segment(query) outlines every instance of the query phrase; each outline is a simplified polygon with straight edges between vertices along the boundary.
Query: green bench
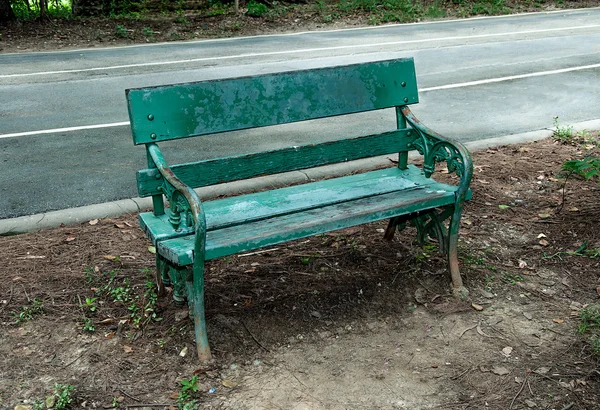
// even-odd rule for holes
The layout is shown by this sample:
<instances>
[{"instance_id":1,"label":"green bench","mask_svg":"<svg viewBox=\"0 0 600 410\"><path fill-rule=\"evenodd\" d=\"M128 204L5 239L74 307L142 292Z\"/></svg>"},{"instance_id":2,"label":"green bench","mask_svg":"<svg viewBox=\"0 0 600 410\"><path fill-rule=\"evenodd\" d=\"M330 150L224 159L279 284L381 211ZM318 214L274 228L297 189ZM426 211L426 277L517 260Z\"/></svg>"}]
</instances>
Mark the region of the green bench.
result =
<instances>
[{"instance_id":1,"label":"green bench","mask_svg":"<svg viewBox=\"0 0 600 410\"><path fill-rule=\"evenodd\" d=\"M417 228L418 239L437 238L440 249L447 256L454 293L459 296L467 294L458 271L457 240L463 203L471 197L469 186L472 174L472 162L468 151L460 144L447 139L425 127L413 115L407 105L419 102L413 59L393 60L228 79L126 90L134 144L145 144L148 167L137 172L138 191L141 197L153 197L153 211L139 214L140 224L156 248L158 291L164 292L164 285L172 285L175 300L187 301L194 321L198 358L203 361L211 358L206 329L204 306L204 261L383 219L390 219L385 237L389 239L409 222ZM156 143L178 139L363 112L391 108L397 128L377 134L168 166ZM376 156L398 152L398 166L394 167L261 192L202 202L193 188ZM437 162L446 162L449 171L461 177L457 186L440 183L430 178ZM423 168L408 164L408 153L413 149L423 155ZM163 198L167 200L169 207L165 208Z\"/></svg>"}]
</instances>

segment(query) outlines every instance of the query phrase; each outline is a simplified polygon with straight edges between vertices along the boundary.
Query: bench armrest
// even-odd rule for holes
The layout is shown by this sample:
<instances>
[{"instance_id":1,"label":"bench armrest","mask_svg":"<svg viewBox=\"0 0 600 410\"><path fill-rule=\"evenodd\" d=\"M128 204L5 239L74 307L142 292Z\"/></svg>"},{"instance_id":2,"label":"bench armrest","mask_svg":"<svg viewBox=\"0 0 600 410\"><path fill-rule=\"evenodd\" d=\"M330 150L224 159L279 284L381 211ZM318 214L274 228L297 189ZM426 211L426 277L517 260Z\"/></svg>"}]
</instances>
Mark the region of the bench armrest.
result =
<instances>
[{"instance_id":1,"label":"bench armrest","mask_svg":"<svg viewBox=\"0 0 600 410\"><path fill-rule=\"evenodd\" d=\"M193 220L184 222L193 222L196 234L200 233L202 237L206 231L206 223L205 214L199 197L195 191L179 179L168 166L159 148L156 144L148 144L147 148L151 158L163 178L164 184L161 189L169 201L171 214L169 220L176 231L180 228L181 220L181 214L186 215L190 213Z\"/></svg>"},{"instance_id":2,"label":"bench armrest","mask_svg":"<svg viewBox=\"0 0 600 410\"><path fill-rule=\"evenodd\" d=\"M460 182L456 194L458 202L464 202L466 195L467 195L473 172L473 165L471 155L463 144L457 141L444 137L422 124L414 115L411 111L408 106L402 106L401 111L407 122L418 135L411 145L424 157L423 170L426 177L430 177L434 172L436 163L446 161L449 173L456 173L460 178Z\"/></svg>"}]
</instances>

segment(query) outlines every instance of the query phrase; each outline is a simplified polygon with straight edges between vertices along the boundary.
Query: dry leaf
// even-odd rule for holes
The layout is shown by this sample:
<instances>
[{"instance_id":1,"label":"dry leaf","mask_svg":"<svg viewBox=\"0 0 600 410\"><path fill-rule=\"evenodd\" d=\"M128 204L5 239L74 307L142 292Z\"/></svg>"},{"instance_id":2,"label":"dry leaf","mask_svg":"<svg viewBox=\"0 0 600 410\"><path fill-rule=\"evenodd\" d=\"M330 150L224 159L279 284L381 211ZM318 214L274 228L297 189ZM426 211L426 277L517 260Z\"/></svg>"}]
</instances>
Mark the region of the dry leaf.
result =
<instances>
[{"instance_id":1,"label":"dry leaf","mask_svg":"<svg viewBox=\"0 0 600 410\"><path fill-rule=\"evenodd\" d=\"M108 340L112 339L115 335L115 332L109 332L111 333L107 333L105 336L106 339Z\"/></svg>"},{"instance_id":2,"label":"dry leaf","mask_svg":"<svg viewBox=\"0 0 600 410\"><path fill-rule=\"evenodd\" d=\"M528 152L529 150L529 148L525 147L520 147L519 150L521 152Z\"/></svg>"},{"instance_id":3,"label":"dry leaf","mask_svg":"<svg viewBox=\"0 0 600 410\"><path fill-rule=\"evenodd\" d=\"M553 319L552 321L555 323L560 324L564 323L564 320L562 319Z\"/></svg>"},{"instance_id":4,"label":"dry leaf","mask_svg":"<svg viewBox=\"0 0 600 410\"><path fill-rule=\"evenodd\" d=\"M544 234L542 233L541 233L536 237L539 239L548 237Z\"/></svg>"},{"instance_id":5,"label":"dry leaf","mask_svg":"<svg viewBox=\"0 0 600 410\"><path fill-rule=\"evenodd\" d=\"M480 311L484 310L484 307L480 305L474 303L473 302L471 306L475 309L475 310Z\"/></svg>"},{"instance_id":6,"label":"dry leaf","mask_svg":"<svg viewBox=\"0 0 600 410\"><path fill-rule=\"evenodd\" d=\"M549 242L547 240L543 239L539 241L539 244L543 246L548 246L549 244Z\"/></svg>"},{"instance_id":7,"label":"dry leaf","mask_svg":"<svg viewBox=\"0 0 600 410\"><path fill-rule=\"evenodd\" d=\"M107 260L114 261L120 258L118 256L110 255L104 255L103 258Z\"/></svg>"},{"instance_id":8,"label":"dry leaf","mask_svg":"<svg viewBox=\"0 0 600 410\"><path fill-rule=\"evenodd\" d=\"M510 372L507 368L499 366L493 366L491 370L491 372L497 375L499 375L501 376L509 374Z\"/></svg>"},{"instance_id":9,"label":"dry leaf","mask_svg":"<svg viewBox=\"0 0 600 410\"><path fill-rule=\"evenodd\" d=\"M596 289L599 296L600 296L600 287L599 285Z\"/></svg>"},{"instance_id":10,"label":"dry leaf","mask_svg":"<svg viewBox=\"0 0 600 410\"><path fill-rule=\"evenodd\" d=\"M75 237L68 237L64 240L67 242L70 242L75 240Z\"/></svg>"},{"instance_id":11,"label":"dry leaf","mask_svg":"<svg viewBox=\"0 0 600 410\"><path fill-rule=\"evenodd\" d=\"M538 214L539 218L542 219L547 219L551 217L551 215L546 213L542 213Z\"/></svg>"},{"instance_id":12,"label":"dry leaf","mask_svg":"<svg viewBox=\"0 0 600 410\"><path fill-rule=\"evenodd\" d=\"M580 210L576 207L570 207L568 210L568 211L573 212L577 212Z\"/></svg>"},{"instance_id":13,"label":"dry leaf","mask_svg":"<svg viewBox=\"0 0 600 410\"><path fill-rule=\"evenodd\" d=\"M544 175L540 175L536 177L537 180L541 180L545 179L545 176Z\"/></svg>"},{"instance_id":14,"label":"dry leaf","mask_svg":"<svg viewBox=\"0 0 600 410\"><path fill-rule=\"evenodd\" d=\"M115 226L120 229L125 229L126 227L126 225L121 223L116 223Z\"/></svg>"},{"instance_id":15,"label":"dry leaf","mask_svg":"<svg viewBox=\"0 0 600 410\"><path fill-rule=\"evenodd\" d=\"M181 357L185 357L187 353L188 349L189 348L185 347L180 351L179 356Z\"/></svg>"},{"instance_id":16,"label":"dry leaf","mask_svg":"<svg viewBox=\"0 0 600 410\"><path fill-rule=\"evenodd\" d=\"M476 181L480 182L478 183L485 184L490 184L490 182L486 180L480 179Z\"/></svg>"},{"instance_id":17,"label":"dry leaf","mask_svg":"<svg viewBox=\"0 0 600 410\"><path fill-rule=\"evenodd\" d=\"M94 219L92 221L91 219L88 223L90 224L88 225L94 225L98 224L99 220L98 219Z\"/></svg>"},{"instance_id":18,"label":"dry leaf","mask_svg":"<svg viewBox=\"0 0 600 410\"><path fill-rule=\"evenodd\" d=\"M154 246L148 246L148 248L147 248L150 253L155 254L156 254L156 247Z\"/></svg>"},{"instance_id":19,"label":"dry leaf","mask_svg":"<svg viewBox=\"0 0 600 410\"><path fill-rule=\"evenodd\" d=\"M222 385L227 388L231 389L237 386L237 383L229 379L223 379L221 382Z\"/></svg>"},{"instance_id":20,"label":"dry leaf","mask_svg":"<svg viewBox=\"0 0 600 410\"><path fill-rule=\"evenodd\" d=\"M177 399L179 396L179 391L175 391L168 397L171 399Z\"/></svg>"},{"instance_id":21,"label":"dry leaf","mask_svg":"<svg viewBox=\"0 0 600 410\"><path fill-rule=\"evenodd\" d=\"M125 353L132 353L133 351L132 347L127 345L123 345L123 349Z\"/></svg>"}]
</instances>

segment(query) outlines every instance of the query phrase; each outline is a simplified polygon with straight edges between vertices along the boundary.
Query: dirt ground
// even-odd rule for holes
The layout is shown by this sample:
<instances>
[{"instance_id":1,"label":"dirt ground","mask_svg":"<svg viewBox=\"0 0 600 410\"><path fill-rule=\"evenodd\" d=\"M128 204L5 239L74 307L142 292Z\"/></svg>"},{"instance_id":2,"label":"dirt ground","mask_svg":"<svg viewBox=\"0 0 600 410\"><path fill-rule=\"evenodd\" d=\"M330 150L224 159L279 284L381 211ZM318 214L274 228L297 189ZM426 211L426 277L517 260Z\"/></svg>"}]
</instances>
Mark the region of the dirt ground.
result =
<instances>
[{"instance_id":1,"label":"dirt ground","mask_svg":"<svg viewBox=\"0 0 600 410\"><path fill-rule=\"evenodd\" d=\"M600 231L600 185L571 177L566 184L557 175L564 160L598 149L589 144L565 145L549 140L480 151L474 154L473 200L468 203L463 220L460 249L461 269L472 300L459 302L451 298L445 262L437 255L435 243L422 247L414 243L415 233L409 229L388 243L381 238L384 221L278 246L260 255L236 256L208 262L207 313L209 337L215 359L211 365L200 365L194 356L193 329L185 308L179 307L168 297L156 299L151 280L154 274L154 256L133 215L0 239L2 276L0 283L0 358L0 409L29 408L52 393L54 383L74 386L72 408L176 408L182 381L198 378L198 391L192 394L200 408L227 409L597 409L600 398L598 361L585 337L576 333L578 308L598 301ZM568 254L585 244L595 252Z\"/></svg>"},{"instance_id":2,"label":"dirt ground","mask_svg":"<svg viewBox=\"0 0 600 410\"><path fill-rule=\"evenodd\" d=\"M244 6L247 2L242 1L240 12L236 13L231 5L225 7L219 2L207 10L180 10L176 12L135 13L113 17L85 17L22 21L10 23L0 23L0 53L43 51L117 46L144 43L245 36L358 27L378 24L450 18L460 18L478 15L487 15L529 12L588 7L596 7L600 4L599 0L552 0L530 1L507 0L491 1L423 1L424 6L435 6L436 13L411 14L399 21L389 19L391 13L385 13L381 7L370 11L367 1L352 1L342 2L331 0L312 2L271 2L267 0L266 4L273 5L265 15L258 17L247 16Z\"/></svg>"}]
</instances>

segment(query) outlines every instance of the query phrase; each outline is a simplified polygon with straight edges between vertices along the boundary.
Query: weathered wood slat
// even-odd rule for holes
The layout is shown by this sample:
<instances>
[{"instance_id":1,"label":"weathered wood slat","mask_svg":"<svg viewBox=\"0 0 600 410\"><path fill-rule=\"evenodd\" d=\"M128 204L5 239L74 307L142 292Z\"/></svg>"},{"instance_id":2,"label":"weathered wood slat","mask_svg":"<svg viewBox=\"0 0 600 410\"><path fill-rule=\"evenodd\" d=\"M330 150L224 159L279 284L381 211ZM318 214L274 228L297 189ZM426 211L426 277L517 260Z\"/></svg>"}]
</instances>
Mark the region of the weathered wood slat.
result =
<instances>
[{"instance_id":1,"label":"weathered wood slat","mask_svg":"<svg viewBox=\"0 0 600 410\"><path fill-rule=\"evenodd\" d=\"M263 75L147 88L131 89L126 91L133 138L135 145L201 135L301 121L386 108L418 102L418 92L413 58L377 62Z\"/></svg>"},{"instance_id":2,"label":"weathered wood slat","mask_svg":"<svg viewBox=\"0 0 600 410\"><path fill-rule=\"evenodd\" d=\"M424 177L420 169L411 165L405 170L391 168L300 185L204 202L203 206L209 231L242 224L268 218L331 205L338 203L391 192L399 192L411 189L423 189L436 182L432 179ZM188 235L194 231L191 229L175 232L168 220L168 214L156 216L151 212L139 214L140 224L154 243L163 239Z\"/></svg>"},{"instance_id":3,"label":"weathered wood slat","mask_svg":"<svg viewBox=\"0 0 600 410\"><path fill-rule=\"evenodd\" d=\"M246 224L207 232L206 253L207 260L264 247L319 234L422 210L454 204L454 194L453 187L445 186L451 190L437 189L409 190L400 194L394 192L337 204L330 206L277 217ZM179 238L165 240L158 243L158 252L172 262L179 265L188 265L193 263L194 234ZM434 188L443 188L439 184Z\"/></svg>"},{"instance_id":4,"label":"weathered wood slat","mask_svg":"<svg viewBox=\"0 0 600 410\"><path fill-rule=\"evenodd\" d=\"M409 145L414 141L415 133L408 135L410 130L396 130L374 135L317 144L306 145L246 155L208 160L171 166L174 174L187 185L194 188L277 173L310 168L318 166L399 152L411 149ZM140 198L161 193L158 188L162 183L162 179L156 169L144 169L137 172L138 191Z\"/></svg>"}]
</instances>

